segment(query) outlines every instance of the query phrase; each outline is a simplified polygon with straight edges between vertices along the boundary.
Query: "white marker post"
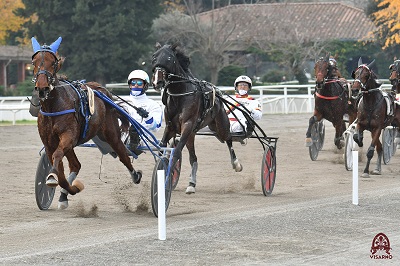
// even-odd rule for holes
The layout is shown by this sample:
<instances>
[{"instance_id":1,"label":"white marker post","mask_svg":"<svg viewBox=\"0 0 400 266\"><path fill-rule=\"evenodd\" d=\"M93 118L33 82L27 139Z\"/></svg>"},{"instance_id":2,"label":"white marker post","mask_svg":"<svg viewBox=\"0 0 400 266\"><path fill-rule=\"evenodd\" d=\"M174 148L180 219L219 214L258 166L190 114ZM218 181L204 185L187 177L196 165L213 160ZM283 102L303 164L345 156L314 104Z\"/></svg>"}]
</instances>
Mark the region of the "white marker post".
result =
<instances>
[{"instance_id":1,"label":"white marker post","mask_svg":"<svg viewBox=\"0 0 400 266\"><path fill-rule=\"evenodd\" d=\"M352 202L354 205L358 205L358 151L352 151L353 165L353 183L352 198Z\"/></svg>"},{"instance_id":2,"label":"white marker post","mask_svg":"<svg viewBox=\"0 0 400 266\"><path fill-rule=\"evenodd\" d=\"M166 223L165 202L165 174L164 170L157 170L157 183L158 203L158 232L159 240L166 240Z\"/></svg>"}]
</instances>

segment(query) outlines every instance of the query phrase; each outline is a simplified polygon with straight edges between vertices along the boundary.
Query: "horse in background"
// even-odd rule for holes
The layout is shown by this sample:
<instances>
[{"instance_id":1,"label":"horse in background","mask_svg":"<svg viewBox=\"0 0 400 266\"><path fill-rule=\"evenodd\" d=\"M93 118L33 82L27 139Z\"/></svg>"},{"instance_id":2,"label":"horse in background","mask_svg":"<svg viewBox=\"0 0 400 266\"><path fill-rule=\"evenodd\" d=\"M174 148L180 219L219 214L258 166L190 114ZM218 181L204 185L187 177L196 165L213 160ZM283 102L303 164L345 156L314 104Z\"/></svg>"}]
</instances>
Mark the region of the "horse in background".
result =
<instances>
[{"instance_id":1,"label":"horse in background","mask_svg":"<svg viewBox=\"0 0 400 266\"><path fill-rule=\"evenodd\" d=\"M373 62L364 65L360 57L358 64L358 67L353 71L352 76L355 79L352 85L352 89L359 90L362 95L359 101L358 107L356 132L353 136L354 141L358 144L359 147L363 147L363 131L366 130L370 131L372 140L367 152L367 162L362 177L369 177L369 168L370 162L374 154L375 147L378 155L376 167L370 174L381 175L382 149L382 144L380 140L381 131L387 126L391 124L394 118L395 106L391 97L381 90L381 85L376 75L370 67Z\"/></svg>"},{"instance_id":2,"label":"horse in background","mask_svg":"<svg viewBox=\"0 0 400 266\"><path fill-rule=\"evenodd\" d=\"M122 142L120 137L121 133L118 118L120 118L123 127L129 127L129 122L120 115L113 107L94 95L93 90L99 91L111 98L113 97L106 89L96 82L81 83L77 85L58 78L56 74L61 68L64 58L59 57L57 51L62 40L60 36L52 45L40 45L33 36L32 41L33 50L32 63L34 67L34 77L35 91L38 95L40 108L38 115L38 131L47 155L52 166L46 180L46 184L51 187L62 186L61 193L59 200L58 209L68 208L68 194L73 195L83 190L84 186L82 182L76 179L81 168L81 164L74 151L74 147L86 142L95 137L108 144L126 167L129 171L134 183L139 184L141 177L141 172L134 169L132 165L125 146ZM64 156L67 158L70 171L68 178L66 179L62 160Z\"/></svg>"},{"instance_id":3,"label":"horse in background","mask_svg":"<svg viewBox=\"0 0 400 266\"><path fill-rule=\"evenodd\" d=\"M355 120L356 116L356 110L355 106L351 104L351 100L352 96L347 84L347 82L341 75L337 67L335 59L330 57L329 52L325 57L321 57L315 62L314 73L316 79L315 94L314 92L315 105L313 115L309 120L309 126L306 133L306 146L312 146L311 132L312 126L318 121L325 119L331 122L335 129L335 134L334 143L339 150L344 146L344 140L343 133L346 129L344 115L348 113L350 125Z\"/></svg>"},{"instance_id":4,"label":"horse in background","mask_svg":"<svg viewBox=\"0 0 400 266\"><path fill-rule=\"evenodd\" d=\"M178 133L180 135L180 139L175 149L173 157L173 166L181 155L183 147L186 145L189 152L191 171L189 185L186 190L187 194L195 193L196 179L198 164L194 145L196 133L199 129L208 126L210 130L215 132L217 138L222 142L226 142L230 153L232 167L237 172L242 171L242 166L239 162L232 147L232 136L230 132L230 123L222 102L218 96L220 93L214 85L205 81L201 81L195 78L189 69L190 59L181 50L177 49L178 44L161 46L157 44L157 51L153 54L152 61L152 67L153 71L152 82L156 90L160 91L163 89L162 101L165 106L165 117L166 125L160 145L165 146L171 138L175 138Z\"/></svg>"},{"instance_id":5,"label":"horse in background","mask_svg":"<svg viewBox=\"0 0 400 266\"><path fill-rule=\"evenodd\" d=\"M397 128L396 133L395 143L397 143L397 149L399 149L400 147L400 134L399 130L400 126L400 110L399 106L400 102L400 60L395 59L394 57L394 61L389 67L390 72L389 81L390 81L392 85L391 92L395 98L397 100L395 101L396 105L395 116L393 120L392 125L396 127Z\"/></svg>"}]
</instances>

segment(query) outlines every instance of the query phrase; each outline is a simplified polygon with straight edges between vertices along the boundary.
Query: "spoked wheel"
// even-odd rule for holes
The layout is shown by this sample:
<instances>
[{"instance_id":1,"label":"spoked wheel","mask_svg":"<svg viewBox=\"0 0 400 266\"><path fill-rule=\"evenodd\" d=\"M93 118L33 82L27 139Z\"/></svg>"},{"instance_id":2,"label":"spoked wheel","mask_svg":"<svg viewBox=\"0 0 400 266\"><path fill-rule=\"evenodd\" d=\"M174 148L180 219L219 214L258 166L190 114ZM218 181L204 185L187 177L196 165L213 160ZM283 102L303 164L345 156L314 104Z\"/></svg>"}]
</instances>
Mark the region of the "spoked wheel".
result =
<instances>
[{"instance_id":1,"label":"spoked wheel","mask_svg":"<svg viewBox=\"0 0 400 266\"><path fill-rule=\"evenodd\" d=\"M182 163L182 156L180 156L174 166L172 167L170 175L171 176L172 184L172 189L173 191L176 187L178 183L180 175ZM176 138L170 146L171 148L175 148L177 144L180 141L177 139Z\"/></svg>"},{"instance_id":2,"label":"spoked wheel","mask_svg":"<svg viewBox=\"0 0 400 266\"><path fill-rule=\"evenodd\" d=\"M55 188L50 187L46 185L46 178L50 171L52 166L48 158L47 153L43 152L39 161L37 168L35 180L35 189L36 203L40 210L47 210L50 206L53 200L55 192Z\"/></svg>"},{"instance_id":3,"label":"spoked wheel","mask_svg":"<svg viewBox=\"0 0 400 266\"><path fill-rule=\"evenodd\" d=\"M383 129L382 138L383 159L384 164L388 164L390 162L391 158L395 153L397 144L394 142L396 135L396 130L392 127L388 127Z\"/></svg>"},{"instance_id":4,"label":"spoked wheel","mask_svg":"<svg viewBox=\"0 0 400 266\"><path fill-rule=\"evenodd\" d=\"M325 132L325 126L323 120L314 123L311 129L311 135L312 143L310 147L309 148L309 154L312 161L314 161L317 159L319 151L321 150L324 144Z\"/></svg>"},{"instance_id":5,"label":"spoked wheel","mask_svg":"<svg viewBox=\"0 0 400 266\"><path fill-rule=\"evenodd\" d=\"M353 153L352 153L354 145L353 134L352 134L348 133L350 134L345 134L345 151L344 156L345 166L346 170L351 171L352 171L353 167Z\"/></svg>"},{"instance_id":6,"label":"spoked wheel","mask_svg":"<svg viewBox=\"0 0 400 266\"><path fill-rule=\"evenodd\" d=\"M272 192L274 187L276 176L276 159L275 148L272 146L266 146L268 147L264 152L262 161L261 176L261 180L263 192L264 196L270 195Z\"/></svg>"},{"instance_id":7,"label":"spoked wheel","mask_svg":"<svg viewBox=\"0 0 400 266\"><path fill-rule=\"evenodd\" d=\"M171 196L172 189L172 185L171 178L168 178L166 174L168 166L168 159L164 157L162 159L158 159L154 168L153 173L151 187L151 200L153 213L157 218L158 216L158 188L157 171L160 170L164 170L165 176L165 210L167 211L169 204Z\"/></svg>"}]
</instances>

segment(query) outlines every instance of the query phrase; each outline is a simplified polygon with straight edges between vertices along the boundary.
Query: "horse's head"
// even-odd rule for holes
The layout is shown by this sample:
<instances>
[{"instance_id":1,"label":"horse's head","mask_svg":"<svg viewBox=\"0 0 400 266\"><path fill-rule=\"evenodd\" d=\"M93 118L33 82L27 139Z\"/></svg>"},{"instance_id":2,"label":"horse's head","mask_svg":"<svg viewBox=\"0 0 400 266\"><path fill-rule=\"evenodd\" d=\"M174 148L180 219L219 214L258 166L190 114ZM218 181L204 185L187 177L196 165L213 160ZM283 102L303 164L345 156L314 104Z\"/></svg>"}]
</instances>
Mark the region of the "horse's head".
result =
<instances>
[{"instance_id":1,"label":"horse's head","mask_svg":"<svg viewBox=\"0 0 400 266\"><path fill-rule=\"evenodd\" d=\"M400 75L400 60L394 60L393 65L392 63L389 67L390 71L390 75L389 80L393 86L395 86L399 85Z\"/></svg>"},{"instance_id":2,"label":"horse's head","mask_svg":"<svg viewBox=\"0 0 400 266\"><path fill-rule=\"evenodd\" d=\"M358 62L358 66L352 73L352 77L354 80L352 85L352 89L353 91L357 91L361 90L363 92L367 92L372 89L378 88L382 85L381 84L377 79L377 77L370 67L373 64L374 60L370 63L368 65L362 63L362 59L360 58Z\"/></svg>"},{"instance_id":3,"label":"horse's head","mask_svg":"<svg viewBox=\"0 0 400 266\"><path fill-rule=\"evenodd\" d=\"M318 87L322 87L321 86L323 83L328 74L329 62L329 55L326 57L321 57L315 62L314 69L314 74L316 79L316 83Z\"/></svg>"},{"instance_id":4,"label":"horse's head","mask_svg":"<svg viewBox=\"0 0 400 266\"><path fill-rule=\"evenodd\" d=\"M337 68L336 61L332 56L331 58L329 52L325 57L321 57L315 62L314 71L316 82L318 88L321 88L324 83L327 79L332 79L337 78Z\"/></svg>"},{"instance_id":5,"label":"horse's head","mask_svg":"<svg viewBox=\"0 0 400 266\"><path fill-rule=\"evenodd\" d=\"M39 98L42 100L46 99L51 90L52 90L58 81L56 75L56 74L60 69L63 63L65 58L59 57L57 53L58 48L62 40L61 36L53 43L50 45L40 45L34 37L32 37L32 45L34 53L32 57L32 64L34 67L33 73L34 75L32 82L35 83L35 90L38 90Z\"/></svg>"},{"instance_id":6,"label":"horse's head","mask_svg":"<svg viewBox=\"0 0 400 266\"><path fill-rule=\"evenodd\" d=\"M158 42L156 46L157 51L153 54L152 59L152 69L153 73L152 80L153 87L158 91L165 87L166 82L168 79L170 74L183 75L183 72L188 69L190 63L189 58L177 49L178 43L171 45L167 45L161 46Z\"/></svg>"}]
</instances>

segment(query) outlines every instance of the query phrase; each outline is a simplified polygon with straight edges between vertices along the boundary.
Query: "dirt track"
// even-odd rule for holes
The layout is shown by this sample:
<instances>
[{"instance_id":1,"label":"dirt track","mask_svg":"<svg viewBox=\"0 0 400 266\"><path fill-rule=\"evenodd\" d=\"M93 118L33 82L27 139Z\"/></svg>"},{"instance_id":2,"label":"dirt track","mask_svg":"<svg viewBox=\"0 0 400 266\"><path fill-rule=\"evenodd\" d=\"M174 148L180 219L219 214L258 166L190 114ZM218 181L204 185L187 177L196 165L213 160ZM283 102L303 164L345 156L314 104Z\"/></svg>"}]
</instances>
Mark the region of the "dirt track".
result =
<instances>
[{"instance_id":1,"label":"dirt track","mask_svg":"<svg viewBox=\"0 0 400 266\"><path fill-rule=\"evenodd\" d=\"M333 143L333 127L327 123L326 139L324 148L315 162L310 160L304 140L309 114L293 115L265 115L260 124L269 135L279 137L277 148L277 179L272 196L264 197L261 189L260 178L262 150L258 142L253 139L245 146L236 143L235 150L244 167L243 172L237 174L232 170L226 145L211 137L197 136L196 145L199 164L197 193L189 196L184 193L188 181L189 171L188 155L185 149L181 178L177 188L173 193L167 216L167 241L158 241L157 220L151 212L150 195L150 184L154 163L151 154L143 154L135 163L135 168L143 170L144 176L141 185L133 185L127 171L119 161L109 156L102 157L97 148L77 148L77 154L83 166L78 177L85 183L85 190L70 198L70 207L64 211L57 211L56 197L49 211L41 211L36 207L34 191L34 177L39 157L38 153L42 146L35 126L12 126L0 127L0 175L3 191L0 195L0 264L8 265L25 264L126 265L130 264L151 265L262 265L266 264L299 265L343 264L350 265L375 265L376 261L369 257L373 237L382 231L390 238L392 259L387 261L398 265L400 261L400 229L398 225L400 213L400 163L399 154L395 155L389 165L383 165L383 175L359 180L360 198L358 207L351 203L352 173L345 170L342 153L335 150ZM359 164L360 174L365 162L364 153L359 152L362 160Z\"/></svg>"}]
</instances>

